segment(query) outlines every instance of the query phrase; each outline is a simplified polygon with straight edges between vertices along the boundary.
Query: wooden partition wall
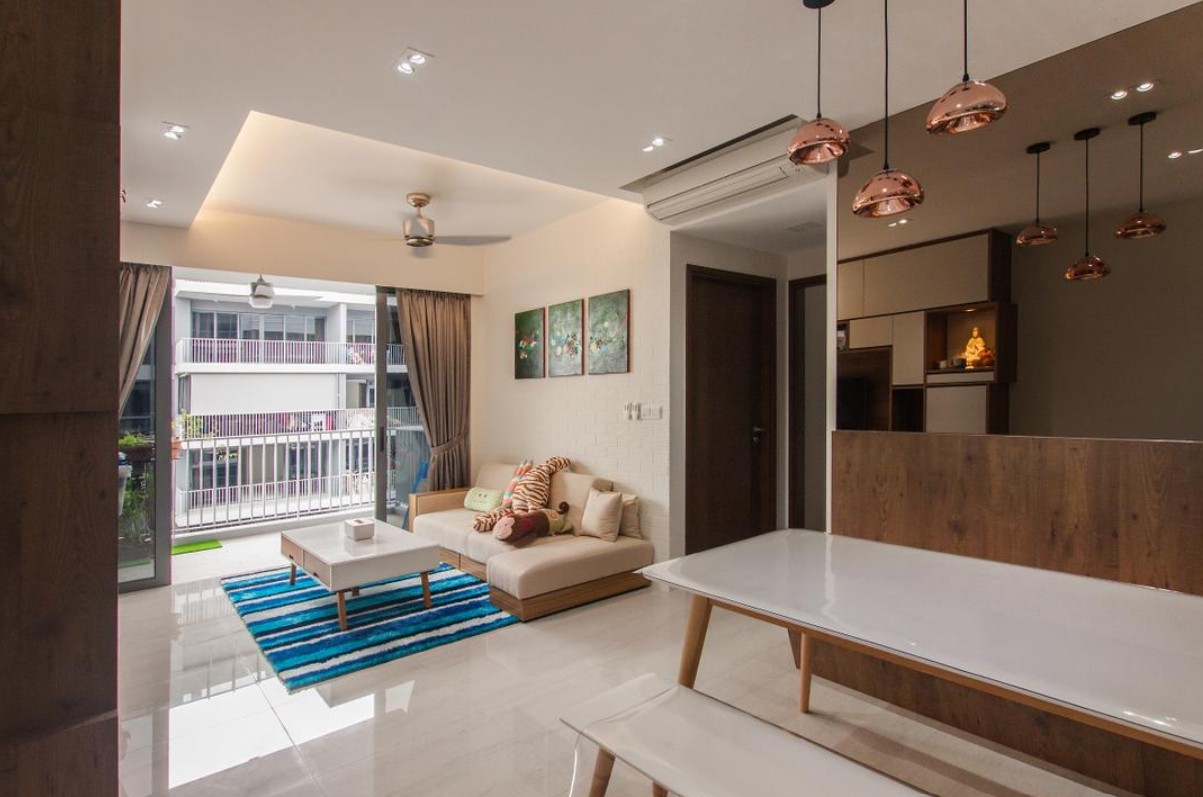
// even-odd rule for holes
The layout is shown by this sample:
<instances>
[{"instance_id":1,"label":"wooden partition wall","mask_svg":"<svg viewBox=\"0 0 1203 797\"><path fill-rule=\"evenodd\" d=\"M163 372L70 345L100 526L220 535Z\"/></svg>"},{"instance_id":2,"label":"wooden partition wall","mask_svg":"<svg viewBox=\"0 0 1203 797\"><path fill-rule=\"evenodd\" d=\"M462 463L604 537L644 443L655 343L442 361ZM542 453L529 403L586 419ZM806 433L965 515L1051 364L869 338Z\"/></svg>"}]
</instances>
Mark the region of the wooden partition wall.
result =
<instances>
[{"instance_id":1,"label":"wooden partition wall","mask_svg":"<svg viewBox=\"0 0 1203 797\"><path fill-rule=\"evenodd\" d=\"M860 432L834 432L832 468L832 533L1170 589L1203 595L1203 443ZM1203 793L1203 762L1141 743L849 651L820 644L813 662L818 675L1012 748L1137 793L1157 797L1197 797Z\"/></svg>"},{"instance_id":2,"label":"wooden partition wall","mask_svg":"<svg viewBox=\"0 0 1203 797\"><path fill-rule=\"evenodd\" d=\"M116 710L116 452L119 165L119 2L112 0L33 2L4 2L0 14L0 379L0 651L0 795L18 797L106 797L117 794L118 732Z\"/></svg>"}]
</instances>

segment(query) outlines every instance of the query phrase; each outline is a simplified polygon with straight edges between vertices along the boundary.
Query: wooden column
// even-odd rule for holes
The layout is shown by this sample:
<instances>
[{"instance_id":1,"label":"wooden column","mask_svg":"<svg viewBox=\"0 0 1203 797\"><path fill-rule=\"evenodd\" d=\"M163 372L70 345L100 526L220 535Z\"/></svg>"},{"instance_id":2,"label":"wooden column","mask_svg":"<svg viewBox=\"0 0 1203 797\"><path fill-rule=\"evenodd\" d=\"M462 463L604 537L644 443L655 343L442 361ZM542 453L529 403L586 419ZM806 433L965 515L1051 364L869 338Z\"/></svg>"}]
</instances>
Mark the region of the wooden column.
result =
<instances>
[{"instance_id":1,"label":"wooden column","mask_svg":"<svg viewBox=\"0 0 1203 797\"><path fill-rule=\"evenodd\" d=\"M964 435L941 435L846 431L833 434L833 533L1203 595L1203 443ZM812 639L815 674L1025 753L1148 797L1197 797L1203 793L1203 762Z\"/></svg>"},{"instance_id":2,"label":"wooden column","mask_svg":"<svg viewBox=\"0 0 1203 797\"><path fill-rule=\"evenodd\" d=\"M22 797L108 796L117 794L116 641L116 475L115 471L119 149L119 2L115 0L66 0L58 3L6 0L0 7L0 363L0 564L0 668L6 687L0 691L0 793Z\"/></svg>"}]
</instances>

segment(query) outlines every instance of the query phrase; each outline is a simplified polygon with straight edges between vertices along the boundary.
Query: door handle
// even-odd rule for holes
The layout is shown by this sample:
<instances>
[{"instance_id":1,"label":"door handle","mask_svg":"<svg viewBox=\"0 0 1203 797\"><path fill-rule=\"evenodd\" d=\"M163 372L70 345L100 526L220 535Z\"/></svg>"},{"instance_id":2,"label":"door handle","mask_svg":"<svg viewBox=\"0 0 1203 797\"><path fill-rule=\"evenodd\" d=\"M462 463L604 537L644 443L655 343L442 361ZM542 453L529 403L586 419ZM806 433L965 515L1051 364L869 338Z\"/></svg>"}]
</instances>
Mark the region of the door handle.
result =
<instances>
[{"instance_id":1,"label":"door handle","mask_svg":"<svg viewBox=\"0 0 1203 797\"><path fill-rule=\"evenodd\" d=\"M760 442L760 437L766 430L762 428L757 426L752 426L752 442L756 443Z\"/></svg>"}]
</instances>

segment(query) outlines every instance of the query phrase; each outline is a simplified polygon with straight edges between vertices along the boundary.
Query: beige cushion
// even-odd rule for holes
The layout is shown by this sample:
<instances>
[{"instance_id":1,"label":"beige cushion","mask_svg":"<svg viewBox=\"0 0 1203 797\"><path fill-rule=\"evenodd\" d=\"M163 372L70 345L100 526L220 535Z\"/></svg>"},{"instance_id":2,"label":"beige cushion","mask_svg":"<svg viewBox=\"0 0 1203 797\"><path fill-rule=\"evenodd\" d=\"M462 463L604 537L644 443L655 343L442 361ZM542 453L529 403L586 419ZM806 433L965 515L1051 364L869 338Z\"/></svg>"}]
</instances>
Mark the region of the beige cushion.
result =
<instances>
[{"instance_id":1,"label":"beige cushion","mask_svg":"<svg viewBox=\"0 0 1203 797\"><path fill-rule=\"evenodd\" d=\"M431 540L441 546L460 554L465 554L469 535L481 534L472 530L472 521L478 513L467 509L457 508L422 514L413 519L413 533ZM486 533L480 536L491 536Z\"/></svg>"},{"instance_id":2,"label":"beige cushion","mask_svg":"<svg viewBox=\"0 0 1203 797\"><path fill-rule=\"evenodd\" d=\"M556 509L562 501L569 504L568 517L572 522L575 529L579 529L582 521L585 506L591 489L606 491L612 489L612 482L589 474L579 474L564 469L552 475L551 486L550 508Z\"/></svg>"},{"instance_id":3,"label":"beige cushion","mask_svg":"<svg viewBox=\"0 0 1203 797\"><path fill-rule=\"evenodd\" d=\"M537 538L520 548L509 543L497 539L490 533L476 532L466 539L464 554L477 562L486 563L495 556L512 552L553 540L551 536Z\"/></svg>"},{"instance_id":4,"label":"beige cushion","mask_svg":"<svg viewBox=\"0 0 1203 797\"><path fill-rule=\"evenodd\" d=\"M625 537L609 542L590 537L559 536L538 539L535 544L490 558L486 569L489 584L512 596L524 599L620 573L632 571L652 563L654 550L649 542Z\"/></svg>"},{"instance_id":5,"label":"beige cushion","mask_svg":"<svg viewBox=\"0 0 1203 797\"><path fill-rule=\"evenodd\" d=\"M590 493L586 505L581 525L578 531L580 535L596 537L609 542L615 541L619 535L622 516L622 493L604 492L594 489Z\"/></svg>"},{"instance_id":6,"label":"beige cushion","mask_svg":"<svg viewBox=\"0 0 1203 797\"><path fill-rule=\"evenodd\" d=\"M638 539L642 538L639 511L639 498L632 494L622 493L622 509L619 533L623 536L632 537Z\"/></svg>"},{"instance_id":7,"label":"beige cushion","mask_svg":"<svg viewBox=\"0 0 1203 797\"><path fill-rule=\"evenodd\" d=\"M473 486L505 491L517 468L517 464L499 463L485 463L480 468Z\"/></svg>"}]
</instances>

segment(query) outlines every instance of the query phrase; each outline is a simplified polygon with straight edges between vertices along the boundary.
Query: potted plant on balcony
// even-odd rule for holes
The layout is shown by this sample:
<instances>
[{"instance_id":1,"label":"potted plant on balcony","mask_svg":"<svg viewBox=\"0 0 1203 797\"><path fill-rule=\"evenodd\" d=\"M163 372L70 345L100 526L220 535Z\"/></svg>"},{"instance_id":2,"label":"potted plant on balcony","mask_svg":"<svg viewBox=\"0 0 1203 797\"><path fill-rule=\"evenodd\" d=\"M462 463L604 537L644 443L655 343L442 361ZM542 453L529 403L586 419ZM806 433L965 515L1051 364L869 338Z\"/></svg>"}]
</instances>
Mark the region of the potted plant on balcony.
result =
<instances>
[{"instance_id":1,"label":"potted plant on balcony","mask_svg":"<svg viewBox=\"0 0 1203 797\"><path fill-rule=\"evenodd\" d=\"M155 444L153 436L135 433L127 433L118 438L117 444L118 450L126 455L128 462L135 464L148 462L153 460L155 455Z\"/></svg>"}]
</instances>

